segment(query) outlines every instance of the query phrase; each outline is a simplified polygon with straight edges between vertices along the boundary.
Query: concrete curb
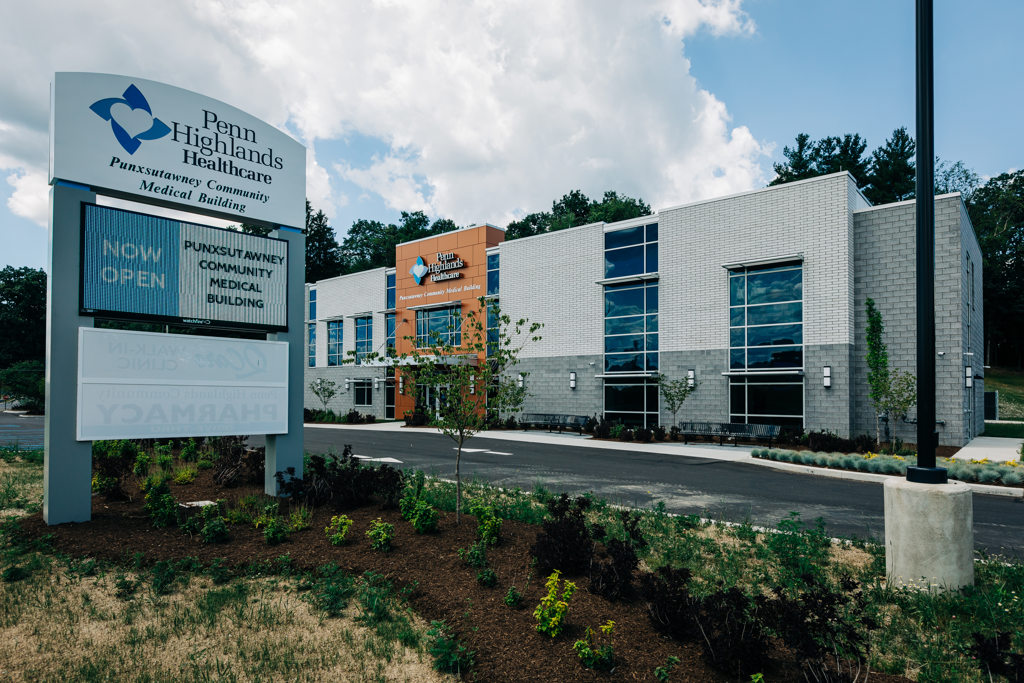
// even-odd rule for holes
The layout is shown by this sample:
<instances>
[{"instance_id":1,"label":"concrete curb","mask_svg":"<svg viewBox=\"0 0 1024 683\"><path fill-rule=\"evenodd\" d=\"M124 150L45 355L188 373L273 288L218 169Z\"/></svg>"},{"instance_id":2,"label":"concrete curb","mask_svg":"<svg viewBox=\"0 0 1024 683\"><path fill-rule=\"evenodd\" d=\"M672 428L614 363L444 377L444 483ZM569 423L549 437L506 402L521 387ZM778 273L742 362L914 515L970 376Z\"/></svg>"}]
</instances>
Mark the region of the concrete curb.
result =
<instances>
[{"instance_id":1,"label":"concrete curb","mask_svg":"<svg viewBox=\"0 0 1024 683\"><path fill-rule=\"evenodd\" d=\"M892 477L902 477L902 475L888 475L817 467L752 457L753 446L722 446L672 443L644 444L633 442L602 441L570 433L557 433L506 431L478 433L474 438L558 445L580 448L594 448L642 453L685 456L730 462L741 462L779 470L822 477L882 484ZM306 424L305 427L345 430L363 430L416 432L440 434L436 429L406 429L401 422L365 425L329 424ZM1024 499L1024 488L1006 487L964 482L974 492L981 494Z\"/></svg>"}]
</instances>

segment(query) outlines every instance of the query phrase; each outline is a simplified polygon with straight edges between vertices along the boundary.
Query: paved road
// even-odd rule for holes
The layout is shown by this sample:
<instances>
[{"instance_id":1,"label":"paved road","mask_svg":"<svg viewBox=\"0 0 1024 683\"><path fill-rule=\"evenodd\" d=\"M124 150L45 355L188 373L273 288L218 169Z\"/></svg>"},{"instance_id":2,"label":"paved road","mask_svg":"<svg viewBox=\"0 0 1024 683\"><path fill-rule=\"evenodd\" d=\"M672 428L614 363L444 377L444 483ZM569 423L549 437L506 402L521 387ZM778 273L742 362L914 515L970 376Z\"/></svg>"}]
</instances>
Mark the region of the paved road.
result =
<instances>
[{"instance_id":1,"label":"paved road","mask_svg":"<svg viewBox=\"0 0 1024 683\"><path fill-rule=\"evenodd\" d=\"M589 491L614 502L644 508L662 500L671 513L701 514L709 518L771 526L795 510L808 522L822 516L827 530L834 535L868 537L881 541L884 536L883 490L881 484L834 479L787 472L752 465L676 455L651 454L481 438L469 441L470 452L464 452L461 469L464 478L476 477L503 486L530 490L539 483L551 490L578 493ZM432 433L306 428L306 449L311 452L341 451L345 443L351 444L355 454L400 461L403 467L414 467L446 477L454 477L454 445L448 438ZM1019 499L974 494L975 546L990 553L1000 552L1024 557L1024 506Z\"/></svg>"},{"instance_id":2,"label":"paved road","mask_svg":"<svg viewBox=\"0 0 1024 683\"><path fill-rule=\"evenodd\" d=\"M532 490L538 483L553 491L576 493L590 491L615 503L646 508L662 500L670 512L700 515L716 519L773 526L791 511L798 511L807 522L821 516L833 535L866 537L882 540L884 533L883 490L880 484L841 480L775 470L754 465L683 456L573 447L567 439L565 446L479 438L470 441L461 461L463 477L485 480L501 486ZM352 445L356 455L388 459L401 466L422 469L446 478L454 477L454 447L447 437L419 430L394 431L312 428L305 429L306 449L311 452L341 451L345 443ZM975 546L990 553L1002 552L1024 558L1024 506L1019 499L974 494ZM0 446L16 441L24 447L42 445L42 418L0 413Z\"/></svg>"}]
</instances>

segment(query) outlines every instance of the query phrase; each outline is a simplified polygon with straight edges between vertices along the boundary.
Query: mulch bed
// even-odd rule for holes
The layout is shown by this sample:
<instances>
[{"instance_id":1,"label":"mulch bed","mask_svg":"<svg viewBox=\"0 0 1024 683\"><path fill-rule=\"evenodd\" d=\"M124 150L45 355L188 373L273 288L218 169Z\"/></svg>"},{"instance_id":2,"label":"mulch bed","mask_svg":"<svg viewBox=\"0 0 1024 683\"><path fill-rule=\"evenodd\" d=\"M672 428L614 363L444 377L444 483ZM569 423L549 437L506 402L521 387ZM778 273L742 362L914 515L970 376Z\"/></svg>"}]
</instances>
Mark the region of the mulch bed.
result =
<instances>
[{"instance_id":1,"label":"mulch bed","mask_svg":"<svg viewBox=\"0 0 1024 683\"><path fill-rule=\"evenodd\" d=\"M498 576L498 587L485 589L476 583L476 569L465 566L456 551L475 542L475 518L464 514L461 525L456 526L454 513L441 512L439 533L419 536L396 510L382 510L373 505L343 512L354 520L347 546L333 547L322 532L335 510L315 509L312 529L296 533L281 545L267 546L260 532L248 526L232 525L230 542L210 546L175 529L153 529L139 499L126 502L108 501L94 495L91 522L46 527L39 513L25 520L21 527L32 536L53 535L53 546L63 554L121 562L141 550L147 562L195 557L206 563L222 557L227 565L238 567L288 554L296 568L311 569L330 562L356 574L371 570L384 575L399 585L416 584L410 604L426 620L444 619L476 655L476 665L469 678L481 681L655 680L653 669L664 664L670 655L681 658L671 673L670 681L722 681L733 680L707 667L696 643L679 644L652 629L643 602L614 603L588 592L586 577L574 577L579 588L570 602L567 631L555 640L536 632L532 612L544 593L544 576L533 576L527 587L531 548L539 527L508 520L503 523L501 545L488 550L488 562ZM615 620L614 643L617 666L611 674L584 669L571 647L589 625L595 629L609 619ZM182 486L171 484L172 493L181 501L226 499L233 503L246 494L262 492L262 487L220 488L205 470L194 483ZM364 532L377 516L395 525L394 548L387 554L370 549ZM767 680L804 680L798 668L781 648L775 666L763 672ZM502 602L509 585L516 585L524 595L521 608L512 610ZM872 681L907 681L901 677L872 675Z\"/></svg>"}]
</instances>

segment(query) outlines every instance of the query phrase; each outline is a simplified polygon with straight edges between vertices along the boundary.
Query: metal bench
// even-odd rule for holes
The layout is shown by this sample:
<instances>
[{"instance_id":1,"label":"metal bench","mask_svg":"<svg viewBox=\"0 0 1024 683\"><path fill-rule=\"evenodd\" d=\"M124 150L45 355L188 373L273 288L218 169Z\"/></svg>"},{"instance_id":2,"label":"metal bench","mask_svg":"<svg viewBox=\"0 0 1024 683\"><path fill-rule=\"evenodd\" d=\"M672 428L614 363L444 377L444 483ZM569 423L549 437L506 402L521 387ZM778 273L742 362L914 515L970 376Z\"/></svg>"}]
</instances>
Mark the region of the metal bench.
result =
<instances>
[{"instance_id":1,"label":"metal bench","mask_svg":"<svg viewBox=\"0 0 1024 683\"><path fill-rule=\"evenodd\" d=\"M537 427L547 427L549 432L555 429L570 429L574 431L581 432L587 421L588 416L553 414L529 413L522 416L520 423L525 429L530 426Z\"/></svg>"},{"instance_id":2,"label":"metal bench","mask_svg":"<svg viewBox=\"0 0 1024 683\"><path fill-rule=\"evenodd\" d=\"M729 438L733 439L734 446L738 444L739 439L751 439L768 442L770 448L773 441L778 438L780 431L780 426L763 424L739 423L683 422L679 426L680 432L684 437L684 443L688 443L686 436L693 436L718 437L720 445L724 445L724 439Z\"/></svg>"}]
</instances>

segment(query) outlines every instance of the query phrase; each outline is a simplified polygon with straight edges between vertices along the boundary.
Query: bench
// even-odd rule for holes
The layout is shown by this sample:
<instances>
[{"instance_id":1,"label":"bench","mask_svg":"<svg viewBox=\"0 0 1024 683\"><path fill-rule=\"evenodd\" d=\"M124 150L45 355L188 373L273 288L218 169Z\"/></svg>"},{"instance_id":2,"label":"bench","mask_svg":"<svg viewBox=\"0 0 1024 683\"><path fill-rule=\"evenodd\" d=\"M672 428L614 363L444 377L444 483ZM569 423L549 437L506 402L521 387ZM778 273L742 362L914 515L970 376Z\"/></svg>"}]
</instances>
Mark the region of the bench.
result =
<instances>
[{"instance_id":1,"label":"bench","mask_svg":"<svg viewBox=\"0 0 1024 683\"><path fill-rule=\"evenodd\" d=\"M581 433L588 419L587 416L574 415L552 414L529 413L523 415L520 423L525 429L529 427L547 427L549 432L556 428L560 430L565 429L569 429Z\"/></svg>"},{"instance_id":2,"label":"bench","mask_svg":"<svg viewBox=\"0 0 1024 683\"><path fill-rule=\"evenodd\" d=\"M717 437L721 446L726 438L732 438L735 447L740 439L752 439L760 441L767 441L770 448L774 440L778 438L781 429L779 425L739 423L685 422L679 425L680 432L684 437L684 443L687 443L686 437L691 436Z\"/></svg>"}]
</instances>

